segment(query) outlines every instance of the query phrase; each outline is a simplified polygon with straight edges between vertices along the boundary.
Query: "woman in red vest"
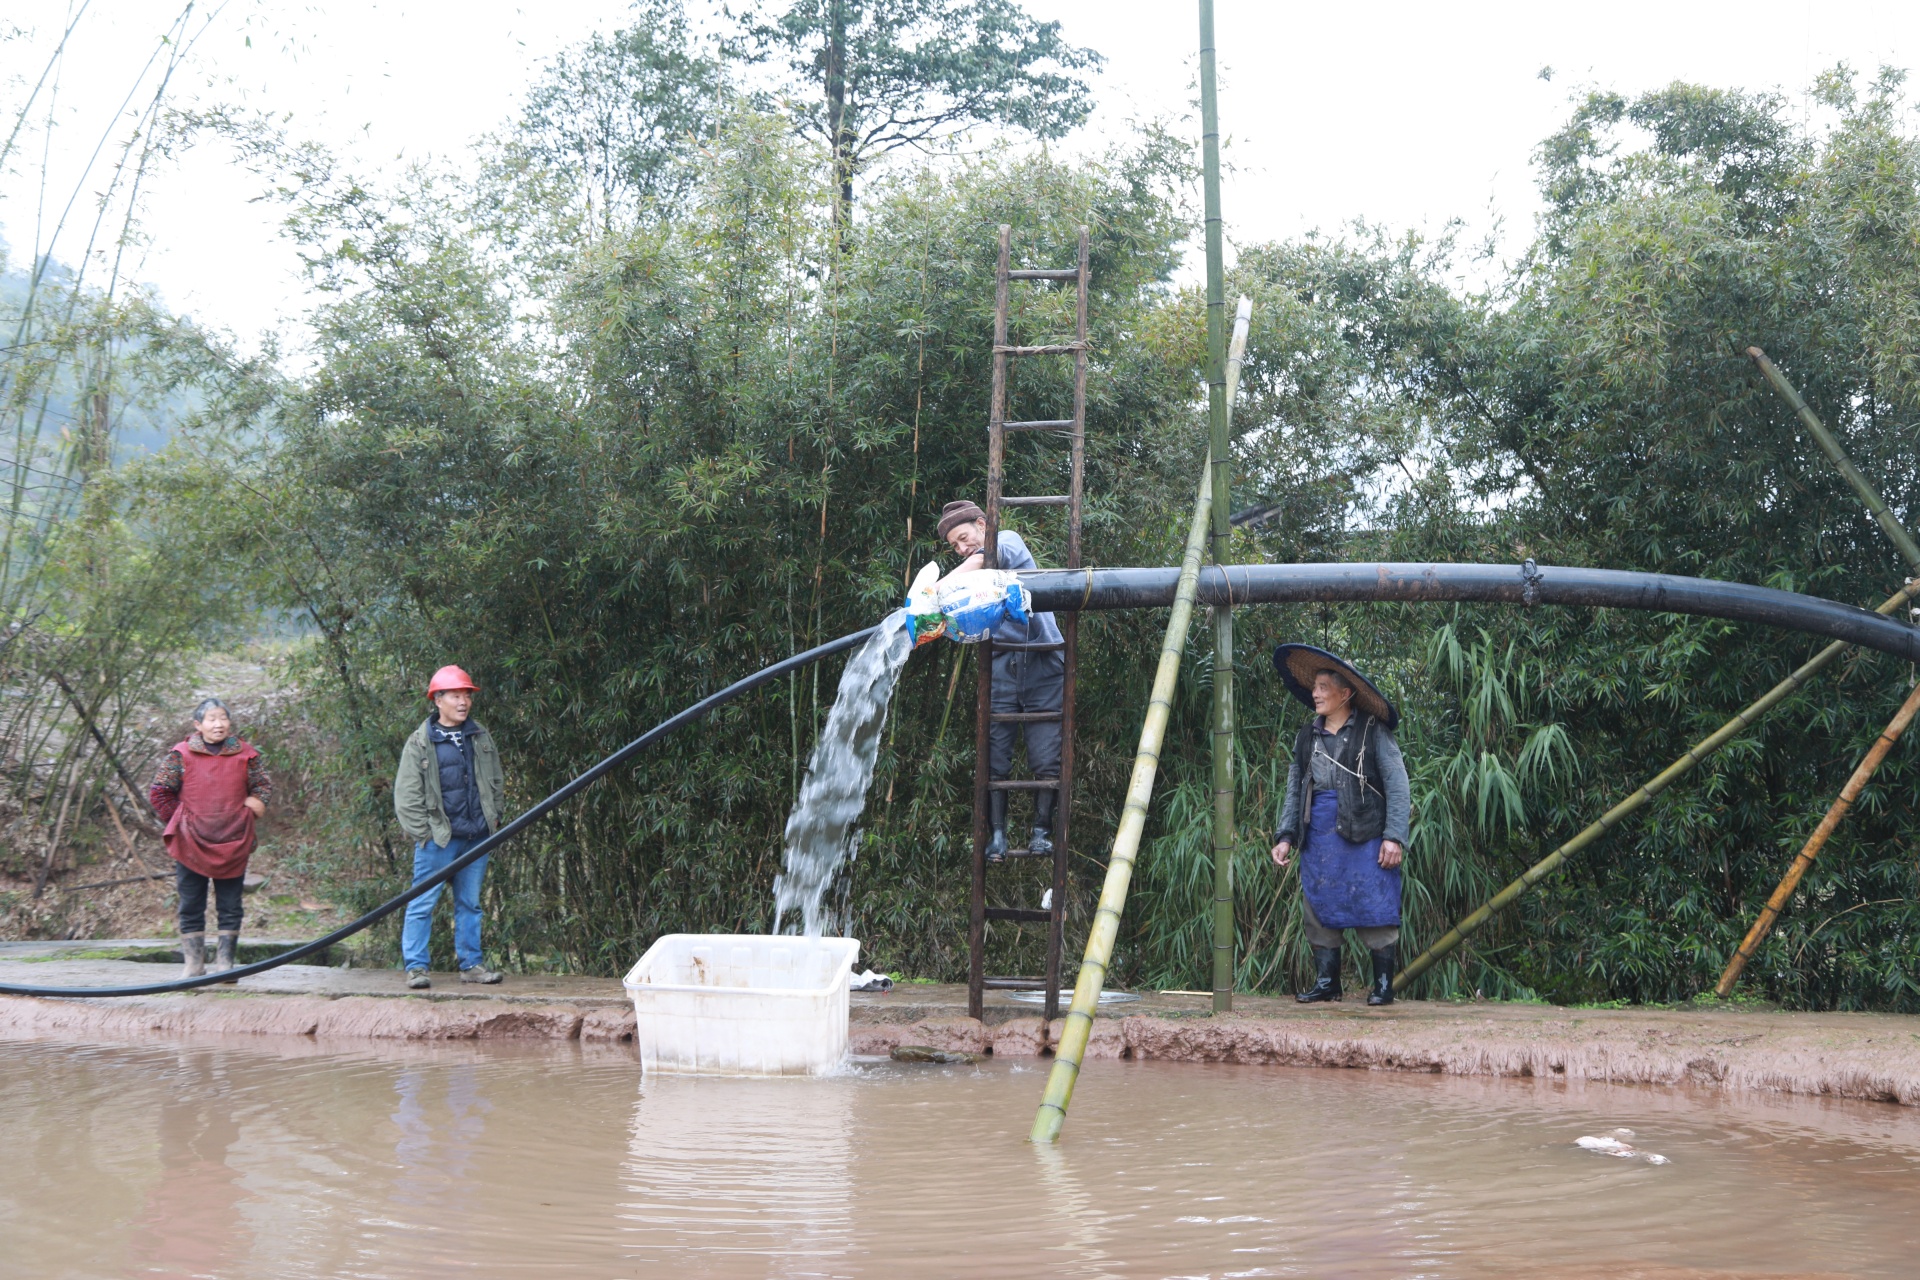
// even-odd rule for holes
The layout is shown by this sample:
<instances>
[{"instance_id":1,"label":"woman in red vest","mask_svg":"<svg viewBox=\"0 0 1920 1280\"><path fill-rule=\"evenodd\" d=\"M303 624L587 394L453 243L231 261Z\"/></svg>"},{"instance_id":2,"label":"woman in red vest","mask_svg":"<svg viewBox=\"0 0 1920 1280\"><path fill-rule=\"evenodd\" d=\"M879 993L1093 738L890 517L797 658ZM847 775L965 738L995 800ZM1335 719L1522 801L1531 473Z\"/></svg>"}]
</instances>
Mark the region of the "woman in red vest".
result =
<instances>
[{"instance_id":1,"label":"woman in red vest","mask_svg":"<svg viewBox=\"0 0 1920 1280\"><path fill-rule=\"evenodd\" d=\"M150 802L165 824L164 841L176 864L180 925L187 978L205 974L205 915L208 883L213 885L219 933L215 973L234 968L242 914L242 885L248 859L256 846L255 824L273 787L256 749L232 734L230 713L218 698L208 698L193 713L194 732L165 756L149 788Z\"/></svg>"}]
</instances>

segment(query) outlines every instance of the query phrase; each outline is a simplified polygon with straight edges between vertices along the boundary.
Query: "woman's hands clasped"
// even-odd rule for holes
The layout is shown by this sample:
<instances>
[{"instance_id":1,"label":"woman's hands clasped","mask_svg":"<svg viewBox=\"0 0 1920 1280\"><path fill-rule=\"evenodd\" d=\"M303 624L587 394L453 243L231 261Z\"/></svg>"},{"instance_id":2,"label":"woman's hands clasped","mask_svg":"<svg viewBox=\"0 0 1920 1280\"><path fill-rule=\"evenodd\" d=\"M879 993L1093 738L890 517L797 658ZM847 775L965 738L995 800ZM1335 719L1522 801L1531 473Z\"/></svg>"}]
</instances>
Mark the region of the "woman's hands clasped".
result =
<instances>
[{"instance_id":1,"label":"woman's hands clasped","mask_svg":"<svg viewBox=\"0 0 1920 1280\"><path fill-rule=\"evenodd\" d=\"M1404 855L1402 846L1399 842L1391 840L1382 840L1377 862L1384 869L1394 869L1402 864ZM1291 842L1283 840L1274 845L1270 851L1273 862L1277 867L1284 869L1289 865L1292 848Z\"/></svg>"}]
</instances>

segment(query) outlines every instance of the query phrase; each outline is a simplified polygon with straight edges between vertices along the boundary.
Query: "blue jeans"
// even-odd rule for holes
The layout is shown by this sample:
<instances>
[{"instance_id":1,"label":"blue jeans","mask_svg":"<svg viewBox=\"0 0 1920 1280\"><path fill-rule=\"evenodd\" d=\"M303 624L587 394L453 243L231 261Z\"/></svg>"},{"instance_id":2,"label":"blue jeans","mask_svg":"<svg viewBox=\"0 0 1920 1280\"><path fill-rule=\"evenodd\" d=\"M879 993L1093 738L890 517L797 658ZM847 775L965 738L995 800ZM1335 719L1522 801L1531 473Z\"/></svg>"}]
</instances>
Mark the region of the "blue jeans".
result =
<instances>
[{"instance_id":1,"label":"blue jeans","mask_svg":"<svg viewBox=\"0 0 1920 1280\"><path fill-rule=\"evenodd\" d=\"M482 964L480 937L480 899L482 882L488 859L484 856L455 874L451 881L454 904L454 940L458 967L463 970ZM433 911L444 885L437 885L407 904L402 939L403 962L407 970L428 968L430 930ZM414 883L443 869L479 841L455 837L445 847L428 840L415 846L413 871Z\"/></svg>"}]
</instances>

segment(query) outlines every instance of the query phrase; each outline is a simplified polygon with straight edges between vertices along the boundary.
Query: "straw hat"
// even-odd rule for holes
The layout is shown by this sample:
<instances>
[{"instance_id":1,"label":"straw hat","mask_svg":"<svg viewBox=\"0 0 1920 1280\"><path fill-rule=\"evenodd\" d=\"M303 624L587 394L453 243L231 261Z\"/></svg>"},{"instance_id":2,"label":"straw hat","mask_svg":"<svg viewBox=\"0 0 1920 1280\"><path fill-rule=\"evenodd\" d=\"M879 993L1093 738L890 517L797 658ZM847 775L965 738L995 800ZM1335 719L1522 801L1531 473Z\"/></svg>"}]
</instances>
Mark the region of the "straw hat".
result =
<instances>
[{"instance_id":1,"label":"straw hat","mask_svg":"<svg viewBox=\"0 0 1920 1280\"><path fill-rule=\"evenodd\" d=\"M1307 706L1312 707L1311 688L1318 672L1332 671L1344 678L1354 689L1353 706L1377 718L1390 732L1397 728L1399 716L1397 709L1372 682L1344 660L1325 650L1307 644L1290 643L1277 646L1273 656L1274 665L1289 691Z\"/></svg>"}]
</instances>

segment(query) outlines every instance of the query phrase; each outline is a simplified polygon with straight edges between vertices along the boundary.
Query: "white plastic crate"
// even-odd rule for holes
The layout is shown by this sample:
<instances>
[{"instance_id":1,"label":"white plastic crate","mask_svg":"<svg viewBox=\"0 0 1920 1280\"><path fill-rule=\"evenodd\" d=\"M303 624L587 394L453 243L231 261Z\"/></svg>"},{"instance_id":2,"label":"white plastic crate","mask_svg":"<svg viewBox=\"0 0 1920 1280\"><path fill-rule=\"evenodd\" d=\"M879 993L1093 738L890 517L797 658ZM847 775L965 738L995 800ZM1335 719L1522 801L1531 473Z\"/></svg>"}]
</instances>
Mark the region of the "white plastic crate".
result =
<instances>
[{"instance_id":1,"label":"white plastic crate","mask_svg":"<svg viewBox=\"0 0 1920 1280\"><path fill-rule=\"evenodd\" d=\"M738 1075L820 1075L837 1069L848 1055L849 978L861 944L852 938L753 935L671 934L660 936L623 980L637 1014L636 1040L645 1072Z\"/></svg>"}]
</instances>

